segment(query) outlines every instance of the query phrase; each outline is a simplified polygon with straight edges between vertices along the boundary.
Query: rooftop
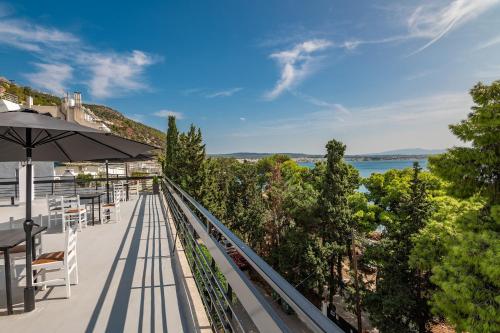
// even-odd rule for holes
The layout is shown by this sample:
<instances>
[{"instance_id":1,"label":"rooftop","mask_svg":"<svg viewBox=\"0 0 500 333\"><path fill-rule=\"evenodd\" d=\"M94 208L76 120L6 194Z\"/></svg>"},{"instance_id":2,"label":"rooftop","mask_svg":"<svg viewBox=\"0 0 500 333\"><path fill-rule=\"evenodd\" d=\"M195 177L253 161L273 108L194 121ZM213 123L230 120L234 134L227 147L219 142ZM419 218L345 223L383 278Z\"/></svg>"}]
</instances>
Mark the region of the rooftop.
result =
<instances>
[{"instance_id":1,"label":"rooftop","mask_svg":"<svg viewBox=\"0 0 500 333\"><path fill-rule=\"evenodd\" d=\"M36 309L28 314L24 312L23 293L24 285L13 278L14 315L7 315L4 264L0 269L0 326L12 332L105 332L142 331L198 332L342 332L333 323L251 249L197 202L170 180L164 180L160 194L130 191L130 200L121 203L120 222L90 225L78 233L77 255L78 261L79 284L71 287L71 298L66 298L64 284L38 290L36 294ZM22 228L25 212L24 204L12 205L10 201L1 200L0 205L0 230ZM65 238L60 222L49 227L42 237L43 252L63 251ZM35 187L36 198L32 203L34 222L47 227L47 201ZM71 192L55 186L52 190L58 195L72 195L89 189L71 186ZM23 275L24 259L17 259L15 266L17 276ZM48 273L49 280L57 276L52 275L64 273ZM142 191L150 191L150 187L144 186Z\"/></svg>"}]
</instances>

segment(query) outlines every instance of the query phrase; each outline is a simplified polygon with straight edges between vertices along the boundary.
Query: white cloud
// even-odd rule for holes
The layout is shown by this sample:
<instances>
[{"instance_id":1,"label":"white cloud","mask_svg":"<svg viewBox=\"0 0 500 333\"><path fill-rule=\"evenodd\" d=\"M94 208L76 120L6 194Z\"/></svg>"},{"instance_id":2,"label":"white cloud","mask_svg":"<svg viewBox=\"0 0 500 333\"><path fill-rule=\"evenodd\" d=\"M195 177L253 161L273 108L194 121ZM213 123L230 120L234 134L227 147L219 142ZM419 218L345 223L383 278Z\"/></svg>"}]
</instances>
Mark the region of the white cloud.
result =
<instances>
[{"instance_id":1,"label":"white cloud","mask_svg":"<svg viewBox=\"0 0 500 333\"><path fill-rule=\"evenodd\" d=\"M425 5L417 7L410 16L407 22L410 36L413 37L419 37L429 39L427 43L412 53L414 54L419 53L425 49L438 41L451 31L459 27L464 23L477 17L491 7L499 3L500 0L454 0L444 5L435 1L429 2Z\"/></svg>"},{"instance_id":2,"label":"white cloud","mask_svg":"<svg viewBox=\"0 0 500 333\"><path fill-rule=\"evenodd\" d=\"M186 89L181 91L181 94L185 96L192 96L209 98L230 97L244 89L241 87L233 87L235 88L230 88L222 90L213 90L205 88L194 88Z\"/></svg>"},{"instance_id":3,"label":"white cloud","mask_svg":"<svg viewBox=\"0 0 500 333\"><path fill-rule=\"evenodd\" d=\"M322 108L322 109L335 111L346 114L349 114L350 112L348 109L341 104L337 103L331 103L317 98L297 91L292 92L294 95L311 104Z\"/></svg>"},{"instance_id":4,"label":"white cloud","mask_svg":"<svg viewBox=\"0 0 500 333\"><path fill-rule=\"evenodd\" d=\"M122 92L126 92L134 90L142 90L148 87L140 78L146 66L153 64L155 61L153 57L141 51L135 50L128 54L82 53L78 59L78 63L89 68L92 74L91 79L87 82L91 95L98 98L105 98L117 95Z\"/></svg>"},{"instance_id":5,"label":"white cloud","mask_svg":"<svg viewBox=\"0 0 500 333\"><path fill-rule=\"evenodd\" d=\"M20 20L4 16L0 22L0 44L30 52L44 63L36 65L38 72L26 74L32 84L39 88L59 93L64 90L71 89L71 71L76 76L75 80L88 86L90 94L96 98L108 98L135 90L145 90L149 86L144 82L143 73L147 67L159 61L159 57L137 50L128 52L100 51L82 41L73 34L53 28L31 23L25 20Z\"/></svg>"},{"instance_id":6,"label":"white cloud","mask_svg":"<svg viewBox=\"0 0 500 333\"><path fill-rule=\"evenodd\" d=\"M226 90L218 91L211 93L207 94L206 97L209 98L224 97L228 97L233 95L238 92L242 90L244 88L238 87L235 88L227 89Z\"/></svg>"},{"instance_id":7,"label":"white cloud","mask_svg":"<svg viewBox=\"0 0 500 333\"><path fill-rule=\"evenodd\" d=\"M408 36L392 36L394 37L390 37L379 39L371 40L351 39L337 45L338 47L346 49L348 51L352 51L358 48L359 46L367 44L382 44L395 42L408 39Z\"/></svg>"},{"instance_id":8,"label":"white cloud","mask_svg":"<svg viewBox=\"0 0 500 333\"><path fill-rule=\"evenodd\" d=\"M68 33L52 28L48 28L30 23L24 20L8 19L3 18L0 22L0 43L5 44L28 51L41 52L45 51L44 48L56 48L66 44L76 43L79 41L77 37L72 34Z\"/></svg>"},{"instance_id":9,"label":"white cloud","mask_svg":"<svg viewBox=\"0 0 500 333\"><path fill-rule=\"evenodd\" d=\"M276 84L273 90L265 94L265 98L269 100L275 99L277 97L286 90L297 84L306 77L313 71L312 65L317 58L312 54L332 46L333 44L329 41L321 39L313 39L297 44L291 49L271 54L270 57L278 62L281 70L281 77Z\"/></svg>"},{"instance_id":10,"label":"white cloud","mask_svg":"<svg viewBox=\"0 0 500 333\"><path fill-rule=\"evenodd\" d=\"M66 64L56 64L36 63L35 65L38 69L36 73L26 74L26 76L31 83L36 86L40 88L56 94L56 95L60 95L64 94L66 82L72 77L73 68Z\"/></svg>"},{"instance_id":11,"label":"white cloud","mask_svg":"<svg viewBox=\"0 0 500 333\"><path fill-rule=\"evenodd\" d=\"M435 72L434 70L424 70L408 75L405 79L409 81L417 80L422 78L427 77Z\"/></svg>"},{"instance_id":12,"label":"white cloud","mask_svg":"<svg viewBox=\"0 0 500 333\"><path fill-rule=\"evenodd\" d=\"M247 118L243 117L238 118L242 121L246 121L246 119Z\"/></svg>"},{"instance_id":13,"label":"white cloud","mask_svg":"<svg viewBox=\"0 0 500 333\"><path fill-rule=\"evenodd\" d=\"M154 115L159 117L168 118L169 116L173 116L177 118L178 120L183 119L183 113L174 111L173 110L163 109L164 110L160 110L154 113Z\"/></svg>"},{"instance_id":14,"label":"white cloud","mask_svg":"<svg viewBox=\"0 0 500 333\"><path fill-rule=\"evenodd\" d=\"M449 1L437 0L426 0L422 5L409 9L399 3L384 9L390 10L392 16L401 17L409 16L404 22L407 32L403 34L379 39L368 40L352 38L345 41L346 42L336 44L337 47L343 48L349 51L353 51L362 45L371 44L381 44L398 42L419 39L424 39L428 42L409 55L417 54L437 42L447 34L456 29L465 23L477 17L495 5L499 4L500 0L453 0ZM489 47L500 42L500 36L488 42L480 45L478 49Z\"/></svg>"},{"instance_id":15,"label":"white cloud","mask_svg":"<svg viewBox=\"0 0 500 333\"><path fill-rule=\"evenodd\" d=\"M480 50L494 46L500 44L500 35L499 35L479 45L476 49L476 50Z\"/></svg>"},{"instance_id":16,"label":"white cloud","mask_svg":"<svg viewBox=\"0 0 500 333\"><path fill-rule=\"evenodd\" d=\"M486 65L485 67L477 71L475 76L480 80L497 80L500 76L500 65Z\"/></svg>"},{"instance_id":17,"label":"white cloud","mask_svg":"<svg viewBox=\"0 0 500 333\"><path fill-rule=\"evenodd\" d=\"M461 143L449 132L448 125L464 119L470 111L472 103L470 96L464 93L443 93L422 97L389 102L372 106L349 106L349 113L343 113L333 109L324 109L314 112L308 112L293 118L284 118L259 122L252 122L252 127L243 132L236 132L229 135L234 138L233 145L244 145L248 142L252 142L256 145L264 145L273 151L286 151L293 147L294 151L321 152L326 141L332 138L341 139L348 147L349 153L365 153L386 150L419 146L425 148L442 148ZM251 150L256 148L246 147Z\"/></svg>"}]
</instances>

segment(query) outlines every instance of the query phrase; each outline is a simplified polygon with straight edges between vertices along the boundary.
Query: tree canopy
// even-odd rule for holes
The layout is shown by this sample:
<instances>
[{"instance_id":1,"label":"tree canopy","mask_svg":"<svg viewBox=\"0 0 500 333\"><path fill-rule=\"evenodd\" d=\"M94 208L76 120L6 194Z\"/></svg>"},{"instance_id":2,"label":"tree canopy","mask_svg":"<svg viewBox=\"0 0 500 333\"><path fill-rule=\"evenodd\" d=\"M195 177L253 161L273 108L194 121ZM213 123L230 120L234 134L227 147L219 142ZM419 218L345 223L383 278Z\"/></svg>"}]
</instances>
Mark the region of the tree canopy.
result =
<instances>
[{"instance_id":1,"label":"tree canopy","mask_svg":"<svg viewBox=\"0 0 500 333\"><path fill-rule=\"evenodd\" d=\"M323 302L334 304L334 296L338 296L361 317L361 307L366 311L372 324L382 332L429 332L435 323L444 321L456 327L458 331L477 332L500 332L500 239L500 184L500 80L488 85L478 84L470 90L475 104L466 119L449 128L466 146L450 148L446 153L429 158L429 170L422 170L418 162L412 168L376 173L362 180L356 169L344 160L346 145L332 138L326 145L326 161L318 162L314 168L303 167L285 155L279 154L265 157L254 163L227 158L207 158L200 129L192 125L186 133L178 133L174 117L169 117L164 172L191 194L317 306Z\"/></svg>"}]
</instances>

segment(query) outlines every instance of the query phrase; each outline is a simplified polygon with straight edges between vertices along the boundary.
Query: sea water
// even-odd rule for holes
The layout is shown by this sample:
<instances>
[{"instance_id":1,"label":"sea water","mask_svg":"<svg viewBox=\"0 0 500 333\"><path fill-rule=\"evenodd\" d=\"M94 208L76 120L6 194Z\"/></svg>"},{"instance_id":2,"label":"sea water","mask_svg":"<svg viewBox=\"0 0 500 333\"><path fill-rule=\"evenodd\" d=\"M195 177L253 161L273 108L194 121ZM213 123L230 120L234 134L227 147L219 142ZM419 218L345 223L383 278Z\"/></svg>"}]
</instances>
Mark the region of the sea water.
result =
<instances>
[{"instance_id":1,"label":"sea water","mask_svg":"<svg viewBox=\"0 0 500 333\"><path fill-rule=\"evenodd\" d=\"M360 161L346 161L355 167L359 172L361 177L368 177L374 173L383 173L391 169L398 169L411 168L416 160L422 168L425 169L427 168L427 159L413 159L415 160L407 159L403 160L382 160ZM310 168L313 168L315 164L312 162L299 162L298 164L302 166L306 166Z\"/></svg>"}]
</instances>

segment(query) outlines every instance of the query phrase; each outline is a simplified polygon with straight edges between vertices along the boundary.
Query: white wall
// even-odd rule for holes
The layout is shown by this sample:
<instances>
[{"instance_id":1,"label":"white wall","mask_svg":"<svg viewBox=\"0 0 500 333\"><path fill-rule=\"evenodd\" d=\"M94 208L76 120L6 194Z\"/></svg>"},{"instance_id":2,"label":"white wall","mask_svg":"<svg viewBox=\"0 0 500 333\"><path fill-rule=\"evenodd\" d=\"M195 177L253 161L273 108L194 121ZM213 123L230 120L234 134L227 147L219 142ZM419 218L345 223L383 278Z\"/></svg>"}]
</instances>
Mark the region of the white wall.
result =
<instances>
[{"instance_id":1,"label":"white wall","mask_svg":"<svg viewBox=\"0 0 500 333\"><path fill-rule=\"evenodd\" d=\"M27 202L26 201L26 171L27 169L25 165L24 166L19 163L19 198L18 202L23 203ZM32 189L31 198L34 199L34 185L35 169L36 168L32 167Z\"/></svg>"}]
</instances>

